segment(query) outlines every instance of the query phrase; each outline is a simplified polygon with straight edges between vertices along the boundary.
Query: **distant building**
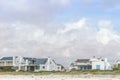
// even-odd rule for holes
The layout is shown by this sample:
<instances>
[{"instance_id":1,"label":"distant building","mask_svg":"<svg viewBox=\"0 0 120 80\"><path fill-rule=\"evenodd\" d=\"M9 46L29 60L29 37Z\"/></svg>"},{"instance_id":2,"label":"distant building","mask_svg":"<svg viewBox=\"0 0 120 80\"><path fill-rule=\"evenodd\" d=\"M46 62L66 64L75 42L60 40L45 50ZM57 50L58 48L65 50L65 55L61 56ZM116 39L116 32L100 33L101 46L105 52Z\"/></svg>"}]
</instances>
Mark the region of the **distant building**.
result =
<instances>
[{"instance_id":1,"label":"distant building","mask_svg":"<svg viewBox=\"0 0 120 80\"><path fill-rule=\"evenodd\" d=\"M78 59L73 63L71 64L69 69L82 70L91 70L92 68L92 67L91 63L89 59Z\"/></svg>"},{"instance_id":2,"label":"distant building","mask_svg":"<svg viewBox=\"0 0 120 80\"><path fill-rule=\"evenodd\" d=\"M105 59L99 58L95 58L95 57L91 59L79 59L72 63L71 64L69 68L71 71L72 69L79 70L111 70L111 66L105 57Z\"/></svg>"},{"instance_id":3,"label":"distant building","mask_svg":"<svg viewBox=\"0 0 120 80\"><path fill-rule=\"evenodd\" d=\"M0 68L11 67L13 69L17 70L17 71L21 70L26 71L37 71L35 72L42 71L61 71L62 70L62 66L57 64L54 60L49 57L50 58L36 58L24 57L18 56L14 56L12 57L2 57L0 60Z\"/></svg>"},{"instance_id":4,"label":"distant building","mask_svg":"<svg viewBox=\"0 0 120 80\"><path fill-rule=\"evenodd\" d=\"M40 58L42 59L38 59L36 60L37 68L36 66L35 71L61 71L62 70L62 66L58 64L53 60L50 58Z\"/></svg>"},{"instance_id":5,"label":"distant building","mask_svg":"<svg viewBox=\"0 0 120 80\"><path fill-rule=\"evenodd\" d=\"M113 63L113 70L120 70L120 61L119 59L117 62L116 61L114 65Z\"/></svg>"}]
</instances>

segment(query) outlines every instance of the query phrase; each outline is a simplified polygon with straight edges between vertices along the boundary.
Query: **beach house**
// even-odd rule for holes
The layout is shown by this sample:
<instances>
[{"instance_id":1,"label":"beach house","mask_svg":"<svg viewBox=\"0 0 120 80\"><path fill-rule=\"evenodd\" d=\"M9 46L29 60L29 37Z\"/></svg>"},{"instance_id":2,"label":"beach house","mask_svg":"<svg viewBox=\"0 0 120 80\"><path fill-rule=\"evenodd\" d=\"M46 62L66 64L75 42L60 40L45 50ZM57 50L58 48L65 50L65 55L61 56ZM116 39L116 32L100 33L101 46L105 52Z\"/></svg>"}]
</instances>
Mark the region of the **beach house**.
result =
<instances>
[{"instance_id":1,"label":"beach house","mask_svg":"<svg viewBox=\"0 0 120 80\"><path fill-rule=\"evenodd\" d=\"M35 72L42 71L61 71L62 70L62 66L57 64L54 60L49 57L47 58L35 58L27 57L17 56L13 56L11 57L1 57L0 60L0 69L2 69L6 67L8 67L17 71L23 70L24 71L37 71Z\"/></svg>"},{"instance_id":2,"label":"beach house","mask_svg":"<svg viewBox=\"0 0 120 80\"><path fill-rule=\"evenodd\" d=\"M92 57L94 58L90 59L90 61L92 65L92 69L95 70L93 69L102 70L111 70L112 68L110 64L107 59L107 58L102 59L104 58L100 58Z\"/></svg>"},{"instance_id":3,"label":"beach house","mask_svg":"<svg viewBox=\"0 0 120 80\"><path fill-rule=\"evenodd\" d=\"M90 59L77 59L75 62L71 63L71 64L69 68L71 71L72 69L79 70L111 70L112 69L110 64L107 59L107 58L102 59L104 58L98 58L94 57Z\"/></svg>"},{"instance_id":4,"label":"beach house","mask_svg":"<svg viewBox=\"0 0 120 80\"><path fill-rule=\"evenodd\" d=\"M50 58L42 58L36 59L36 63L37 65L35 69L36 72L41 71L61 71L62 69L62 65L57 64L54 60L49 57Z\"/></svg>"},{"instance_id":5,"label":"beach house","mask_svg":"<svg viewBox=\"0 0 120 80\"><path fill-rule=\"evenodd\" d=\"M91 70L92 68L92 67L91 63L89 59L78 59L70 65L69 69L72 70L70 69L79 70Z\"/></svg>"}]
</instances>

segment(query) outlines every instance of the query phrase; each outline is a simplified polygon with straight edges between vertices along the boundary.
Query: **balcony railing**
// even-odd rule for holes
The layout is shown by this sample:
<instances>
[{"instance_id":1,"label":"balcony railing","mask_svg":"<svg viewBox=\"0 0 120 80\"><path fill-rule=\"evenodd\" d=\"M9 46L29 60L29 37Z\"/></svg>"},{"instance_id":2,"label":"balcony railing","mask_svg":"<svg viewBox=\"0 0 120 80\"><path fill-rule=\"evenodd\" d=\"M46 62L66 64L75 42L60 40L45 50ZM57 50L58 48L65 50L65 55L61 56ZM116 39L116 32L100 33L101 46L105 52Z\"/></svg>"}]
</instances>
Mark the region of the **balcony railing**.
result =
<instances>
[{"instance_id":1,"label":"balcony railing","mask_svg":"<svg viewBox=\"0 0 120 80\"><path fill-rule=\"evenodd\" d=\"M13 66L13 64L11 63L0 63L0 66Z\"/></svg>"}]
</instances>

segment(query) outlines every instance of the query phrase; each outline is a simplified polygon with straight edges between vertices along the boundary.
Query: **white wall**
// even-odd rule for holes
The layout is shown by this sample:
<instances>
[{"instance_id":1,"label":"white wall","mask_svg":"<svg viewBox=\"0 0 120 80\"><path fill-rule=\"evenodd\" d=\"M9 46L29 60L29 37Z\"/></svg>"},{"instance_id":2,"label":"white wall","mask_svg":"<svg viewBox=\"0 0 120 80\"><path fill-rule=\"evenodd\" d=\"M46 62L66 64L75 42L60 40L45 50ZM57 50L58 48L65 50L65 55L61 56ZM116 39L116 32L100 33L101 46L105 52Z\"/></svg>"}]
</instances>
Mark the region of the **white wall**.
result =
<instances>
[{"instance_id":1,"label":"white wall","mask_svg":"<svg viewBox=\"0 0 120 80\"><path fill-rule=\"evenodd\" d=\"M27 71L27 66L29 66L29 61L28 60L24 60L22 56L13 56L13 65L14 67L18 67L18 70L23 70Z\"/></svg>"},{"instance_id":2,"label":"white wall","mask_svg":"<svg viewBox=\"0 0 120 80\"><path fill-rule=\"evenodd\" d=\"M100 70L104 70L105 66L103 61L95 61L97 62L92 62L92 67L93 71L95 69L97 69L97 65L100 65Z\"/></svg>"},{"instance_id":3,"label":"white wall","mask_svg":"<svg viewBox=\"0 0 120 80\"><path fill-rule=\"evenodd\" d=\"M106 58L103 60L95 58L93 58L92 60L91 58L92 65L92 69L97 69L97 67L95 66L100 65L100 70L111 70L111 66L107 60L107 58Z\"/></svg>"},{"instance_id":4,"label":"white wall","mask_svg":"<svg viewBox=\"0 0 120 80\"><path fill-rule=\"evenodd\" d=\"M49 57L47 63L46 62L47 70L50 71L61 71L61 66L59 66L53 61L54 60ZM58 68L59 68L59 69L58 70Z\"/></svg>"}]
</instances>

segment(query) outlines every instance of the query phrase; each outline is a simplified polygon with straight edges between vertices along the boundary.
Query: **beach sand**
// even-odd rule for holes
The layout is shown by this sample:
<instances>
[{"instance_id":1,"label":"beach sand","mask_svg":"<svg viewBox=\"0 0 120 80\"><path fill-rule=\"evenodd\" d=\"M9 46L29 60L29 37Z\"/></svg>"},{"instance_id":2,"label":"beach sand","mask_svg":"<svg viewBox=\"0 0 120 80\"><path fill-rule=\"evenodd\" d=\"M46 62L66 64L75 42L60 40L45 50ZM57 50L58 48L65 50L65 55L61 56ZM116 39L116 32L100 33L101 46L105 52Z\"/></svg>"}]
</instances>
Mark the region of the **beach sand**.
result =
<instances>
[{"instance_id":1,"label":"beach sand","mask_svg":"<svg viewBox=\"0 0 120 80\"><path fill-rule=\"evenodd\" d=\"M118 75L73 75L75 76L71 75L0 75L0 80L120 80L120 76Z\"/></svg>"}]
</instances>

